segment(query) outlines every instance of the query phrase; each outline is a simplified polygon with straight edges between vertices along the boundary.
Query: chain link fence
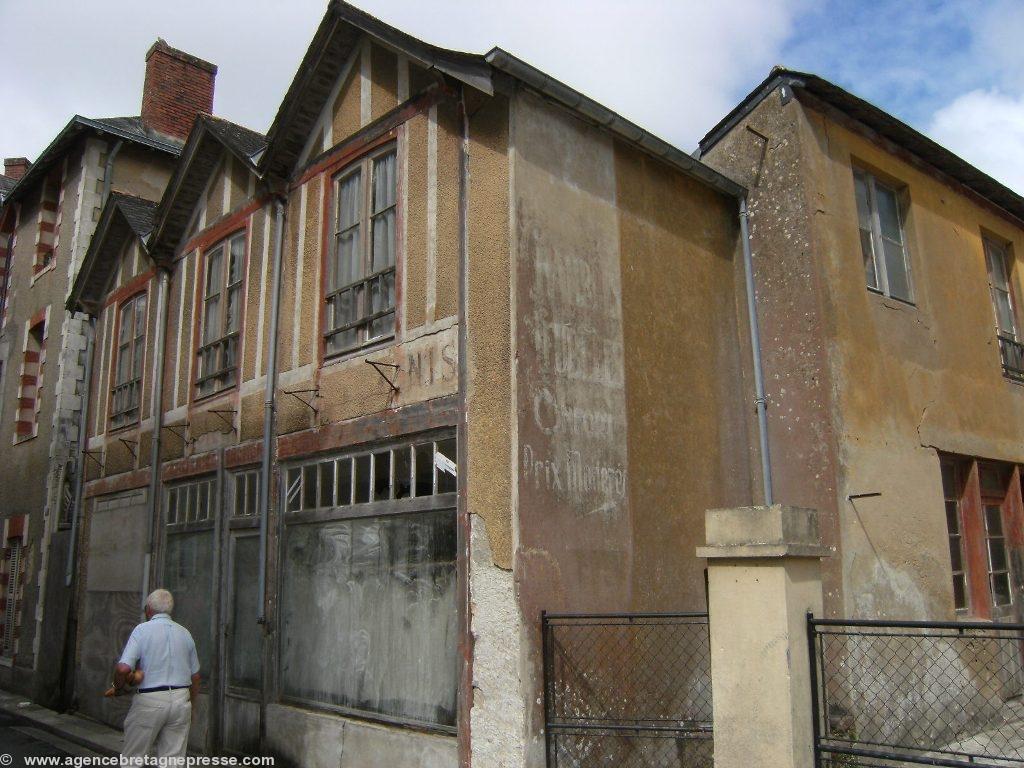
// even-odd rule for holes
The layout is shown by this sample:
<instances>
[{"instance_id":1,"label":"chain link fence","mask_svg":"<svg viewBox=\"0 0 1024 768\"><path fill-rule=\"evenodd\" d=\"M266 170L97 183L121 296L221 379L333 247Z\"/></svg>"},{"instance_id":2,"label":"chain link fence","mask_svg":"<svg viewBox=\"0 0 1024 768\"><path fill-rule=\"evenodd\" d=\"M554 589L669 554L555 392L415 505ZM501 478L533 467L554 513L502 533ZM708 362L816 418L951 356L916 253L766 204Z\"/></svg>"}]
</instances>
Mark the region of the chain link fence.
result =
<instances>
[{"instance_id":1,"label":"chain link fence","mask_svg":"<svg viewBox=\"0 0 1024 768\"><path fill-rule=\"evenodd\" d=\"M545 687L545 729L549 768L713 768L711 675L708 614L543 614L542 622Z\"/></svg>"},{"instance_id":2,"label":"chain link fence","mask_svg":"<svg viewBox=\"0 0 1024 768\"><path fill-rule=\"evenodd\" d=\"M1024 706L1022 702L1024 625L983 623L849 621L809 619L808 629L812 652L812 679L815 685L816 745L820 766L851 768L889 768L919 764L945 766L1024 766Z\"/></svg>"}]
</instances>

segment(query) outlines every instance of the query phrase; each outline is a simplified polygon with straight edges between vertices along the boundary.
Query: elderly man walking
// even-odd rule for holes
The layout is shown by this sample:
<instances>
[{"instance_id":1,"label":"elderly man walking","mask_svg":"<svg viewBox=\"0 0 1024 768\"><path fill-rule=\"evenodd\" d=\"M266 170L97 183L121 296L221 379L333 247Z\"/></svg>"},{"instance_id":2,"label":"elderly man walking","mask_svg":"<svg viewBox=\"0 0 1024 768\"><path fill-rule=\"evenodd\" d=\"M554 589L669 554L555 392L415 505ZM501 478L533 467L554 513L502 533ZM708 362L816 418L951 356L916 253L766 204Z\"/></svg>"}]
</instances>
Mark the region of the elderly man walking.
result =
<instances>
[{"instance_id":1,"label":"elderly man walking","mask_svg":"<svg viewBox=\"0 0 1024 768\"><path fill-rule=\"evenodd\" d=\"M189 631L171 619L174 603L172 594L164 589L157 589L148 596L145 606L146 622L135 627L116 666L113 686L115 693L121 693L140 670L142 681L125 720L123 758L144 758L155 745L157 757L185 757L193 703L198 695L200 680L196 646Z\"/></svg>"}]
</instances>

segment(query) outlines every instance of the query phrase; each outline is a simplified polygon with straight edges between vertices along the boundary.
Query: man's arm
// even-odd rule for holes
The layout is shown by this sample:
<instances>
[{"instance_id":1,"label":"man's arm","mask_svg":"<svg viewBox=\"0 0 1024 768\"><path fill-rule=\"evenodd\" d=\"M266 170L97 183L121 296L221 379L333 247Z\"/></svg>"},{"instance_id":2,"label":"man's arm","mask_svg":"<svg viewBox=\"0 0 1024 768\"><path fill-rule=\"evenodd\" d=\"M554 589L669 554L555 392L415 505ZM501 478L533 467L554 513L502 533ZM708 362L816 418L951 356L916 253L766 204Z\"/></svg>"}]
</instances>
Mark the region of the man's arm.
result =
<instances>
[{"instance_id":1,"label":"man's arm","mask_svg":"<svg viewBox=\"0 0 1024 768\"><path fill-rule=\"evenodd\" d=\"M123 692L132 676L134 666L139 662L139 644L134 629L127 642L120 659L115 666L112 689L108 691L108 695L118 695Z\"/></svg>"},{"instance_id":2,"label":"man's arm","mask_svg":"<svg viewBox=\"0 0 1024 768\"><path fill-rule=\"evenodd\" d=\"M200 688L201 677L199 673L196 673L191 676L191 683L189 687L189 691L190 703L194 705L199 694Z\"/></svg>"}]
</instances>

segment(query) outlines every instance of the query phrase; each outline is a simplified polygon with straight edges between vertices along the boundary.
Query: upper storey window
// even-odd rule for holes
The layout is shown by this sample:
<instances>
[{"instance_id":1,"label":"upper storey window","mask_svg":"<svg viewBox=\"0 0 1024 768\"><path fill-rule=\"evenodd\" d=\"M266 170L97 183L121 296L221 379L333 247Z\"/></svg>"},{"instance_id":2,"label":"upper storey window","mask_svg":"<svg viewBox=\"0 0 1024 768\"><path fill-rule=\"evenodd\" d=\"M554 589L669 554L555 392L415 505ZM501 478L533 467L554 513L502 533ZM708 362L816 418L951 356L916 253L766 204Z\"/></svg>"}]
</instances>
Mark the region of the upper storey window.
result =
<instances>
[{"instance_id":1,"label":"upper storey window","mask_svg":"<svg viewBox=\"0 0 1024 768\"><path fill-rule=\"evenodd\" d=\"M855 169L854 173L861 246L868 288L879 292L887 296L909 302L914 300L907 247L898 192L863 170Z\"/></svg>"},{"instance_id":2,"label":"upper storey window","mask_svg":"<svg viewBox=\"0 0 1024 768\"><path fill-rule=\"evenodd\" d=\"M361 160L344 171L335 180L334 234L327 275L325 326L324 333L326 354L335 354L359 348L392 336L395 329L395 289L396 257L395 239L397 186L395 149L393 145Z\"/></svg>"},{"instance_id":3,"label":"upper storey window","mask_svg":"<svg viewBox=\"0 0 1024 768\"><path fill-rule=\"evenodd\" d=\"M116 428L137 422L139 417L139 408L142 379L146 325L146 294L142 293L122 304L119 312L118 343L114 382L112 390L111 427Z\"/></svg>"},{"instance_id":4,"label":"upper storey window","mask_svg":"<svg viewBox=\"0 0 1024 768\"><path fill-rule=\"evenodd\" d=\"M986 237L984 244L990 291L995 313L997 336L1004 375L1017 380L1024 380L1024 346L1021 342L1018 332L1010 280L1011 266L1010 254L1007 247Z\"/></svg>"},{"instance_id":5,"label":"upper storey window","mask_svg":"<svg viewBox=\"0 0 1024 768\"><path fill-rule=\"evenodd\" d=\"M235 385L237 378L240 316L245 248L245 233L241 232L227 239L206 252L201 338L202 343L198 351L197 396L203 397Z\"/></svg>"}]
</instances>

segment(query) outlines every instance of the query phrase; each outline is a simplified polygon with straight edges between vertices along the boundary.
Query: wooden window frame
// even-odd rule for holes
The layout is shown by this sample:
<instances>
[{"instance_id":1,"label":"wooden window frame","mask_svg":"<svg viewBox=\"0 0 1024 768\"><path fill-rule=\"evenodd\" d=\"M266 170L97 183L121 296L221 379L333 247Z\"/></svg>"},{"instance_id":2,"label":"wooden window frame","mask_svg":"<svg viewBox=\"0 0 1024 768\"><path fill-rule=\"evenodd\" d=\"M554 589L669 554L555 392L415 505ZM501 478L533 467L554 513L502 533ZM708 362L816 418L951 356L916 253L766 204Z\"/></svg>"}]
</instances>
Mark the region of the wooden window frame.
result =
<instances>
[{"instance_id":1,"label":"wooden window frame","mask_svg":"<svg viewBox=\"0 0 1024 768\"><path fill-rule=\"evenodd\" d=\"M1016 547L1012 531L1024 525L1024 504L1021 493L1021 469L1016 465L961 456L942 454L939 459L942 467L951 465L955 468L957 504L966 588L966 606L956 606L954 593L954 608L957 615L989 620L1013 608L1018 601L1019 583L1024 574L1014 572L1012 547ZM997 603L994 576L1006 574L1010 602ZM1000 490L996 492L983 488L982 475L983 471L994 471L1000 478ZM992 542L996 540L1002 541L1004 567L993 568ZM992 506L998 509L1000 531L994 536L988 518L989 510ZM949 530L947 516L947 534L952 538L954 534ZM954 570L950 575L954 580L958 572Z\"/></svg>"},{"instance_id":2,"label":"wooden window frame","mask_svg":"<svg viewBox=\"0 0 1024 768\"><path fill-rule=\"evenodd\" d=\"M1014 262L1011 244L987 235L982 236L988 283L995 321L995 329L1003 375L1012 380L1024 383L1024 345L1020 337L1015 293L1013 289L1012 270ZM1012 327L1008 329L1003 327L998 298L999 293L1005 294L1008 307L1009 317ZM1006 285L997 285L995 265L998 259Z\"/></svg>"},{"instance_id":3,"label":"wooden window frame","mask_svg":"<svg viewBox=\"0 0 1024 768\"><path fill-rule=\"evenodd\" d=\"M334 358L380 344L395 338L398 318L398 235L400 223L399 193L400 188L397 141L392 140L354 159L331 178L332 204L324 283L322 334L323 352L326 359ZM338 253L344 234L356 230L359 234L359 250L361 275L343 284L338 284L334 273L339 260ZM394 230L392 262L381 269L373 270L373 229L375 222L391 211ZM394 157L394 202L378 211L373 210L374 175L379 159L389 155ZM356 173L360 174L360 207L358 220L343 230L341 226L342 184ZM389 306L370 312L370 296L376 282L378 291L391 279ZM355 295L354 319L339 323L332 322L335 314L342 311L339 306L342 296L347 293ZM354 342L332 346L334 338L354 330L356 337ZM375 322L392 317L390 329L370 335Z\"/></svg>"},{"instance_id":4,"label":"wooden window frame","mask_svg":"<svg viewBox=\"0 0 1024 768\"><path fill-rule=\"evenodd\" d=\"M910 305L916 305L916 297L906 223L905 189L881 180L872 172L860 167L854 166L853 171L855 186L855 202L857 181L862 180L866 187L867 195L868 215L870 219L870 241L871 251L870 258L873 265L876 285L867 284L867 290ZM882 234L877 195L878 187L892 194L896 203L895 207L899 232L901 240L899 244L902 254L908 292L906 297L893 294L891 288L884 248L884 242L895 243L891 238L887 238ZM864 232L860 225L860 208L857 204L857 222L859 231ZM864 242L861 238L862 256L866 264L869 255L864 252Z\"/></svg>"},{"instance_id":5,"label":"wooden window frame","mask_svg":"<svg viewBox=\"0 0 1024 768\"><path fill-rule=\"evenodd\" d=\"M202 250L197 256L202 259L201 281L197 287L197 302L198 328L194 389L196 400L208 398L237 386L240 363L239 354L245 295L248 244L247 230L243 229L226 236L210 247ZM216 298L217 304L218 333L215 338L207 339L207 305ZM209 284L211 260L218 252L222 260L220 280L214 292ZM231 281L232 244L238 240L242 242L237 280ZM237 324L233 330L229 330L229 298L234 290L237 313ZM212 389L203 389L208 383L212 383Z\"/></svg>"},{"instance_id":6,"label":"wooden window frame","mask_svg":"<svg viewBox=\"0 0 1024 768\"><path fill-rule=\"evenodd\" d=\"M142 390L145 368L146 351L145 344L148 327L148 291L141 291L118 304L113 342L115 346L111 372L110 408L109 421L111 430L121 429L138 423L141 411ZM121 341L125 310L130 310L132 325L132 333L126 344ZM131 355L127 377L122 381L119 373L125 346ZM128 404L123 407L118 407L118 399L122 392L128 392ZM138 315L137 303L143 302L141 329L136 326ZM141 352L142 361L138 366L138 376L134 373L138 362L136 355Z\"/></svg>"}]
</instances>

